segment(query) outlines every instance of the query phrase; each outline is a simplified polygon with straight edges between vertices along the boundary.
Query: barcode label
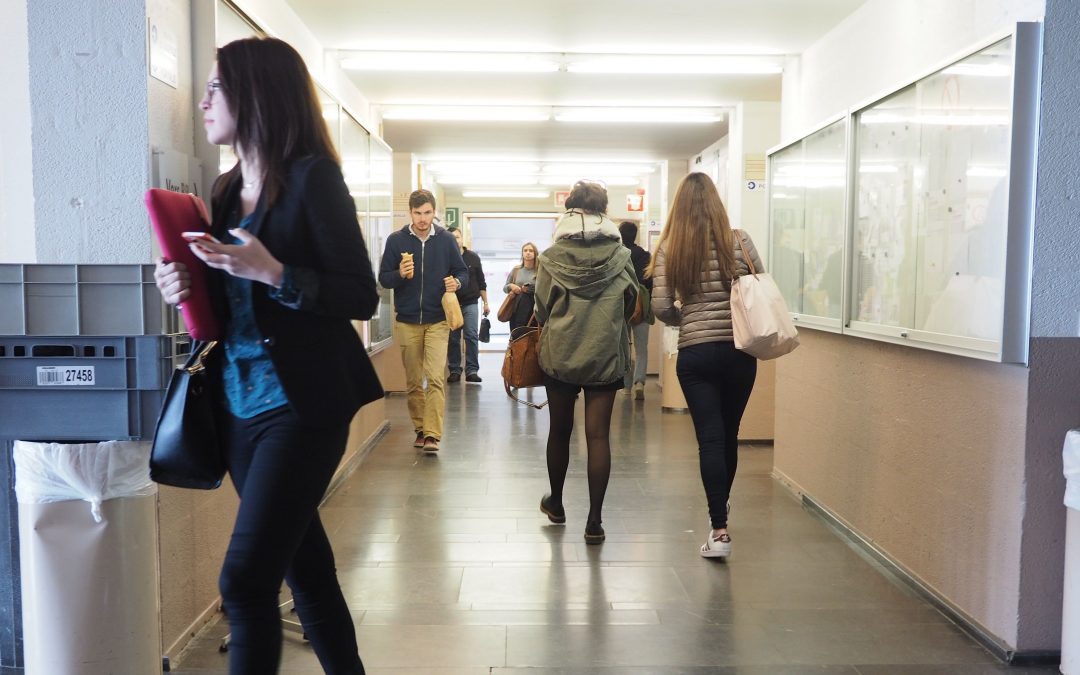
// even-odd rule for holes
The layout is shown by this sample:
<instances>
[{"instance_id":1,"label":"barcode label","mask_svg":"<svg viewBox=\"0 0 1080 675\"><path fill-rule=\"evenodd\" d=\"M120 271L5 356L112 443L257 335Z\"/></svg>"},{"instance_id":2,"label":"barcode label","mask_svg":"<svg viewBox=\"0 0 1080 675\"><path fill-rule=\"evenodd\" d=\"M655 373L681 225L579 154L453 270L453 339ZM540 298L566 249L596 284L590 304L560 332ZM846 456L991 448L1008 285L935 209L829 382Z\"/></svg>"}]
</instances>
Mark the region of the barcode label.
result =
<instances>
[{"instance_id":1,"label":"barcode label","mask_svg":"<svg viewBox=\"0 0 1080 675\"><path fill-rule=\"evenodd\" d=\"M36 368L37 386L91 386L95 384L95 368L91 366L44 366Z\"/></svg>"}]
</instances>

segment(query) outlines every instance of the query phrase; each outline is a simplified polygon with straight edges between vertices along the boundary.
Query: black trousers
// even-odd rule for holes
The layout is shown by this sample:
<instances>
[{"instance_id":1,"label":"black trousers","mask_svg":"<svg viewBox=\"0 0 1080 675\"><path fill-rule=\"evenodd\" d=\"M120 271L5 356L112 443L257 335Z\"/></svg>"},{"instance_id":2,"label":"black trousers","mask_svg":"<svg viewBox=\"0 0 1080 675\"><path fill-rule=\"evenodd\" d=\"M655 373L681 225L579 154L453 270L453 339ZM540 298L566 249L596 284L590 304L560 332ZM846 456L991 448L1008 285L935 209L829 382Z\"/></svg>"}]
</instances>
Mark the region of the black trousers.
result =
<instances>
[{"instance_id":1,"label":"black trousers","mask_svg":"<svg viewBox=\"0 0 1080 675\"><path fill-rule=\"evenodd\" d=\"M715 529L725 528L727 524L727 504L737 469L739 428L756 376L756 358L736 349L733 342L709 342L681 348L678 356L676 372L693 420L699 451L700 472L707 499L711 525Z\"/></svg>"},{"instance_id":2,"label":"black trousers","mask_svg":"<svg viewBox=\"0 0 1080 675\"><path fill-rule=\"evenodd\" d=\"M305 427L286 405L246 420L223 414L229 473L240 497L239 511L218 583L232 633L229 650L231 675L271 675L278 672L281 655L282 631L278 606L281 583L284 578L293 593L297 614L325 672L334 675L362 675L365 670L359 657L354 626L337 579L333 552L316 510L344 451L349 427L345 424L332 428Z\"/></svg>"}]
</instances>

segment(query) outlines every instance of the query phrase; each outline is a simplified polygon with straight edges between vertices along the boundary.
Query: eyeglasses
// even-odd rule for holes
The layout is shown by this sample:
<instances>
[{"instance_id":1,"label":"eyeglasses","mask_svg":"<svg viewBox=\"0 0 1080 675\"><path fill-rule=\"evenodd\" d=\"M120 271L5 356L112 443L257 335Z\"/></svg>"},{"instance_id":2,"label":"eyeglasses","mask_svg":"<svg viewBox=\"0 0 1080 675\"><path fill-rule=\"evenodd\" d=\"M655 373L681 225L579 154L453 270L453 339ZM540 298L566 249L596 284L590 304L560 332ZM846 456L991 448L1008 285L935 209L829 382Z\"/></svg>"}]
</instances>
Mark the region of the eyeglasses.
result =
<instances>
[{"instance_id":1,"label":"eyeglasses","mask_svg":"<svg viewBox=\"0 0 1080 675\"><path fill-rule=\"evenodd\" d=\"M219 79L215 79L208 82L206 86L206 100L209 102L213 100L216 93L223 90L223 84Z\"/></svg>"}]
</instances>

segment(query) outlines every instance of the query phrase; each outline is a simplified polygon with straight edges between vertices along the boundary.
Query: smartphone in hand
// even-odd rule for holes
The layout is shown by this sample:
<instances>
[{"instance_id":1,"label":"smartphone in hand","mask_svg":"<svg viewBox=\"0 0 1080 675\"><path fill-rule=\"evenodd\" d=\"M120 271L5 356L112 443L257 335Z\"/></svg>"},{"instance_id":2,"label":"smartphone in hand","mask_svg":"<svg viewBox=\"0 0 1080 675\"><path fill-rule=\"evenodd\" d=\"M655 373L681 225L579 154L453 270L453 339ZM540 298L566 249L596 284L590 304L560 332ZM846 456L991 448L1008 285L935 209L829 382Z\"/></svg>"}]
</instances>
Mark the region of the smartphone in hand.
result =
<instances>
[{"instance_id":1,"label":"smartphone in hand","mask_svg":"<svg viewBox=\"0 0 1080 675\"><path fill-rule=\"evenodd\" d=\"M212 235L207 232L201 231L186 231L181 233L181 236L189 243L209 242L219 244L222 243Z\"/></svg>"}]
</instances>

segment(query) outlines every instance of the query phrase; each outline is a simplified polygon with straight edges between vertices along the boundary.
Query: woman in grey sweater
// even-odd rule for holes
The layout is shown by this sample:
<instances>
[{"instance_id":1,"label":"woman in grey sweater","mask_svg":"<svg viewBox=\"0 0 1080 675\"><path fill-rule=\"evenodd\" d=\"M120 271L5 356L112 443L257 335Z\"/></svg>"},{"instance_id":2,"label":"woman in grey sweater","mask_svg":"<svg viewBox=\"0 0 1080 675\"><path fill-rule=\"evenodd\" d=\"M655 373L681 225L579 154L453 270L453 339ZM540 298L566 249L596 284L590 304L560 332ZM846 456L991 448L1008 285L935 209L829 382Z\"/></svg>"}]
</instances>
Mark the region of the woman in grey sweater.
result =
<instances>
[{"instance_id":1,"label":"woman in grey sweater","mask_svg":"<svg viewBox=\"0 0 1080 675\"><path fill-rule=\"evenodd\" d=\"M711 179L703 173L691 173L680 182L649 273L654 279L652 306L656 318L680 329L676 372L693 420L699 448L699 465L707 499L712 530L700 553L705 557L727 557L731 552L731 539L727 531L730 493L737 467L739 426L756 377L756 359L735 348L731 324L730 295L731 280L750 272L745 260L749 257L758 273L765 269L748 234L731 229L726 211Z\"/></svg>"},{"instance_id":2,"label":"woman in grey sweater","mask_svg":"<svg viewBox=\"0 0 1080 675\"><path fill-rule=\"evenodd\" d=\"M512 269L504 286L504 292L518 296L514 312L509 322L511 337L515 328L526 325L533 313L534 307L534 294L538 253L536 245L528 241L521 249L521 264Z\"/></svg>"}]
</instances>

